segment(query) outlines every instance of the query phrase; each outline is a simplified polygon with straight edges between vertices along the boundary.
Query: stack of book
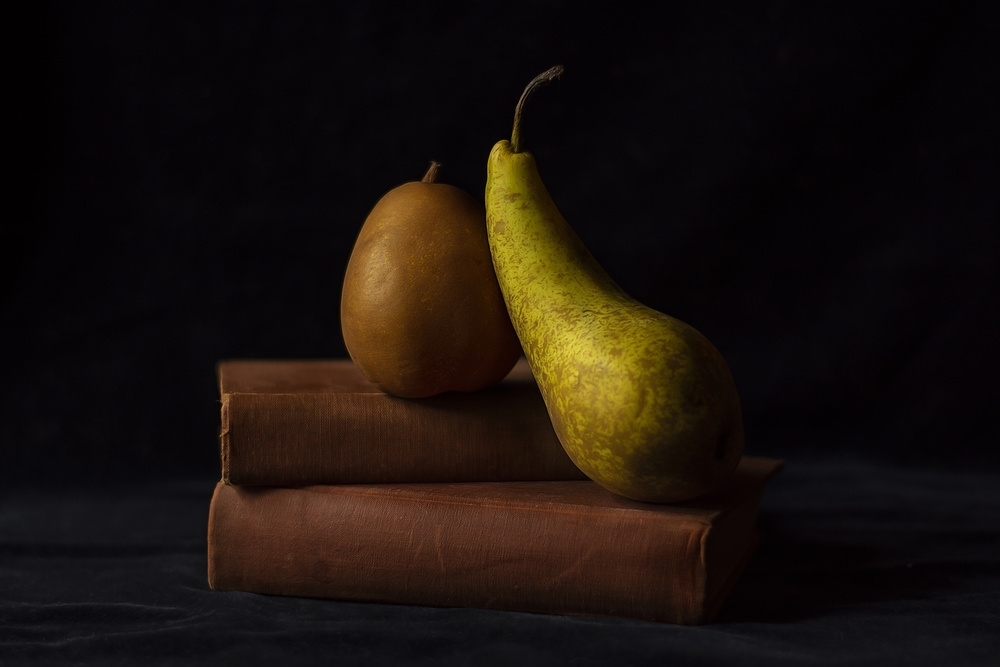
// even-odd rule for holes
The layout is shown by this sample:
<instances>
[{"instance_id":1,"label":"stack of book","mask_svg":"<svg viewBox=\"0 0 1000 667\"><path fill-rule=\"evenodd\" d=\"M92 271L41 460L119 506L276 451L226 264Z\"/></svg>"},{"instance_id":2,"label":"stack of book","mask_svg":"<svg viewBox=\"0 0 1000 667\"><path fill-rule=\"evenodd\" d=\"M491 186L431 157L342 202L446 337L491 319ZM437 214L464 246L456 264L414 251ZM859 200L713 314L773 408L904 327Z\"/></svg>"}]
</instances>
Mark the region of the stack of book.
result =
<instances>
[{"instance_id":1,"label":"stack of book","mask_svg":"<svg viewBox=\"0 0 1000 667\"><path fill-rule=\"evenodd\" d=\"M738 578L757 544L756 517L765 482L782 468L781 461L745 456L726 488L694 501L669 505L643 504L618 497L585 478L562 451L526 362L522 359L501 384L479 392L446 394L424 399L400 399L374 389L349 360L232 360L219 363L222 475L211 501L208 531L208 582L213 589L354 601L495 609L554 614L612 616L686 624L710 623Z\"/></svg>"}]
</instances>

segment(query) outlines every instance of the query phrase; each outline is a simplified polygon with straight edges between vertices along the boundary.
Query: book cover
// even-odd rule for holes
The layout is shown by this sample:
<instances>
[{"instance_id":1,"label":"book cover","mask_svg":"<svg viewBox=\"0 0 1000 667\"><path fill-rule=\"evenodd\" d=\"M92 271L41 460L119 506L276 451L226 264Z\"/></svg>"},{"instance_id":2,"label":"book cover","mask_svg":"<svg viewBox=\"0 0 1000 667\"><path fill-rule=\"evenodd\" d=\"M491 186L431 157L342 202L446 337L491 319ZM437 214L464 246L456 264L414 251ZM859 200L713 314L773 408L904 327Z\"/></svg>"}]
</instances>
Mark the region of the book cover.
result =
<instances>
[{"instance_id":1,"label":"book cover","mask_svg":"<svg viewBox=\"0 0 1000 667\"><path fill-rule=\"evenodd\" d=\"M685 624L710 623L741 573L756 545L756 517L764 484L783 467L782 461L745 456L730 483L722 490L697 500L671 505L644 504L617 496L589 481L320 485L301 488L239 487L218 483L211 503L208 539L208 579L212 589L367 602L481 608L555 614L613 616Z\"/></svg>"},{"instance_id":2,"label":"book cover","mask_svg":"<svg viewBox=\"0 0 1000 667\"><path fill-rule=\"evenodd\" d=\"M423 399L404 399L385 394L369 383L350 360L229 360L218 363L217 370L221 400L221 447L222 481L234 485L302 486L319 484L566 480L586 478L565 454L553 430L543 400L523 357L501 384L471 393L453 392Z\"/></svg>"}]
</instances>

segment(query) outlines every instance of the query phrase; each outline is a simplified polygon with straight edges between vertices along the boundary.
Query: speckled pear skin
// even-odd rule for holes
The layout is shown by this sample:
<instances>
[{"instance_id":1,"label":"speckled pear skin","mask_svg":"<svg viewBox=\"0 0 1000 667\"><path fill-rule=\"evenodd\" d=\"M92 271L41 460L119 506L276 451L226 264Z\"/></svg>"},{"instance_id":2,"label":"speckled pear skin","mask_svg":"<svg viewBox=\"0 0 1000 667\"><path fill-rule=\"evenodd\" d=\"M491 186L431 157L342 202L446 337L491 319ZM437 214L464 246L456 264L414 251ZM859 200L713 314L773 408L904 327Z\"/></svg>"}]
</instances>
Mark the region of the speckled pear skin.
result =
<instances>
[{"instance_id":1,"label":"speckled pear skin","mask_svg":"<svg viewBox=\"0 0 1000 667\"><path fill-rule=\"evenodd\" d=\"M539 175L531 152L514 152L509 141L499 141L490 152L485 200L488 238L496 275L512 322L537 381L557 435L569 457L586 475L612 492L639 501L669 503L695 498L723 485L733 473L744 451L744 436L740 402L732 376L722 356L705 336L685 323L650 308L629 297L602 268L556 208Z\"/></svg>"}]
</instances>

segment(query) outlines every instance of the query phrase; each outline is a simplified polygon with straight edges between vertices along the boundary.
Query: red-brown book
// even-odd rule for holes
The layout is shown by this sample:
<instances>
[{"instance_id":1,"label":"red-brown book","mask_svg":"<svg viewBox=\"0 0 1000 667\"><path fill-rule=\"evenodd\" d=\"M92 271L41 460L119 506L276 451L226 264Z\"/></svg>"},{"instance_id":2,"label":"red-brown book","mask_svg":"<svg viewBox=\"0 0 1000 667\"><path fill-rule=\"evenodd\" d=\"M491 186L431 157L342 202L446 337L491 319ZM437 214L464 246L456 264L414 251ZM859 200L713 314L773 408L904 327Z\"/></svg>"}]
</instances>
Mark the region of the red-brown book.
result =
<instances>
[{"instance_id":1,"label":"red-brown book","mask_svg":"<svg viewBox=\"0 0 1000 667\"><path fill-rule=\"evenodd\" d=\"M332 360L227 360L217 365L221 404L221 445L222 481L234 485L300 486L322 484L581 480L585 478L564 452L554 432L543 401L526 361L522 359L499 385L476 392L453 392L422 399L406 399L389 396L372 386L349 359Z\"/></svg>"},{"instance_id":2,"label":"red-brown book","mask_svg":"<svg viewBox=\"0 0 1000 667\"><path fill-rule=\"evenodd\" d=\"M431 606L469 607L556 614L612 616L695 625L711 621L735 583L757 543L756 518L765 483L783 467L781 461L746 456L725 489L697 500L671 505L651 505L620 498L589 481L348 485L323 485L298 488L238 487L219 483L211 500L208 539L208 580L211 588L277 595Z\"/></svg>"}]
</instances>

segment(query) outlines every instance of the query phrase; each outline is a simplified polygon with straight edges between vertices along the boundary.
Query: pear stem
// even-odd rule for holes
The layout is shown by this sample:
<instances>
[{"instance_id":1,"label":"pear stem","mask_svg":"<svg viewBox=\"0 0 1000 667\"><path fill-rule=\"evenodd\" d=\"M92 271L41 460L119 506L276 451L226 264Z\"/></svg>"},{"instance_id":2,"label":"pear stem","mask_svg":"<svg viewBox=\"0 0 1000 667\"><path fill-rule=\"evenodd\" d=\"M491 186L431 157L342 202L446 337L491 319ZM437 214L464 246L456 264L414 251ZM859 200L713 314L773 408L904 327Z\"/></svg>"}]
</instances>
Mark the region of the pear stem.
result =
<instances>
[{"instance_id":1,"label":"pear stem","mask_svg":"<svg viewBox=\"0 0 1000 667\"><path fill-rule=\"evenodd\" d=\"M521 152L521 119L524 107L529 99L534 93L538 89L560 77L564 70L563 65L557 65L535 77L527 86L524 90L519 100L515 109L514 122L511 140L512 150L516 153Z\"/></svg>"},{"instance_id":2,"label":"pear stem","mask_svg":"<svg viewBox=\"0 0 1000 667\"><path fill-rule=\"evenodd\" d=\"M435 161L431 161L430 165L427 171L421 180L421 182L426 183L434 183L436 179L441 166L441 164Z\"/></svg>"}]
</instances>

